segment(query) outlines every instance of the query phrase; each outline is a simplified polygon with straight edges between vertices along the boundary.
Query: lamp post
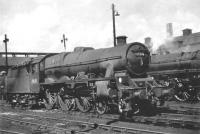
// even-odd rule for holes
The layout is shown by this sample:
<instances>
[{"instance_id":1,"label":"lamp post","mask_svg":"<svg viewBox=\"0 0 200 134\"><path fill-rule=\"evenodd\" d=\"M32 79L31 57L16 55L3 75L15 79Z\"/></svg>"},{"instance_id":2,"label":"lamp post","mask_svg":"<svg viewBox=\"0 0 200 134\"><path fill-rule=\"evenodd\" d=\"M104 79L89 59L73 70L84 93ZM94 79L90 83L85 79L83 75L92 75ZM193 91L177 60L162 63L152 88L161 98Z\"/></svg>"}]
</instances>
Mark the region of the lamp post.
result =
<instances>
[{"instance_id":1,"label":"lamp post","mask_svg":"<svg viewBox=\"0 0 200 134\"><path fill-rule=\"evenodd\" d=\"M6 69L6 75L8 72L8 63L7 50L7 43L9 40L7 37L6 33L5 35L5 39L3 41L5 44L5 51L6 63L5 61Z\"/></svg>"},{"instance_id":2,"label":"lamp post","mask_svg":"<svg viewBox=\"0 0 200 134\"><path fill-rule=\"evenodd\" d=\"M113 27L113 34L114 48L116 45L116 34L115 21L115 16L119 16L120 14L115 10L115 6L116 5L112 4L112 13Z\"/></svg>"},{"instance_id":3,"label":"lamp post","mask_svg":"<svg viewBox=\"0 0 200 134\"><path fill-rule=\"evenodd\" d=\"M7 37L6 33L5 35L5 39L3 41L5 44L5 55L6 59L5 63L6 67L6 76L8 73L8 62L7 49L7 43L9 40ZM2 99L8 100L7 99L7 94L4 92L7 91L7 85L5 82L4 86L6 87L4 87ZM4 78L6 79L8 78ZM7 80L5 80L5 81L6 81Z\"/></svg>"}]
</instances>

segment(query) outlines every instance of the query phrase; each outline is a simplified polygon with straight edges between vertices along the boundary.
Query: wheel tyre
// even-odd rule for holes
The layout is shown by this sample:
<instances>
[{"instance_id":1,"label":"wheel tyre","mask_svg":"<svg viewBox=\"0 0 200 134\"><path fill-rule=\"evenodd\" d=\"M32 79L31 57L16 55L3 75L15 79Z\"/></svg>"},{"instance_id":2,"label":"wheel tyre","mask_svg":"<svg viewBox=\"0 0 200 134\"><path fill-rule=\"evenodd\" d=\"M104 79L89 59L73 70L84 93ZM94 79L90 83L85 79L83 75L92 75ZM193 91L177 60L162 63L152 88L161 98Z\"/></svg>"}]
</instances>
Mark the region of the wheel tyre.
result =
<instances>
[{"instance_id":1,"label":"wheel tyre","mask_svg":"<svg viewBox=\"0 0 200 134\"><path fill-rule=\"evenodd\" d=\"M72 105L73 101L72 103L72 98L61 98L59 94L58 97L58 101L59 105L63 111L70 111L73 107L73 103Z\"/></svg>"},{"instance_id":2,"label":"wheel tyre","mask_svg":"<svg viewBox=\"0 0 200 134\"><path fill-rule=\"evenodd\" d=\"M48 92L46 92L46 99L43 99L44 104L47 110L48 109L49 110L53 108L53 107L56 102L55 98L53 98L53 96ZM55 97L55 96L54 95L54 97Z\"/></svg>"},{"instance_id":3,"label":"wheel tyre","mask_svg":"<svg viewBox=\"0 0 200 134\"><path fill-rule=\"evenodd\" d=\"M187 92L181 92L180 94L176 94L174 95L175 99L179 101L184 102L188 100L190 96Z\"/></svg>"},{"instance_id":4,"label":"wheel tyre","mask_svg":"<svg viewBox=\"0 0 200 134\"><path fill-rule=\"evenodd\" d=\"M84 97L80 97L82 98L76 98L75 101L76 101L77 107L80 111L84 113L90 111L92 107L91 106L90 102L89 102L88 98Z\"/></svg>"},{"instance_id":5,"label":"wheel tyre","mask_svg":"<svg viewBox=\"0 0 200 134\"><path fill-rule=\"evenodd\" d=\"M49 110L51 110L53 107L53 105L49 103L46 99L43 99L44 104L46 109Z\"/></svg>"},{"instance_id":6,"label":"wheel tyre","mask_svg":"<svg viewBox=\"0 0 200 134\"><path fill-rule=\"evenodd\" d=\"M96 104L96 112L97 110L98 114L102 114L101 115L106 113L108 110L108 106L106 102L104 101L98 101Z\"/></svg>"},{"instance_id":7,"label":"wheel tyre","mask_svg":"<svg viewBox=\"0 0 200 134\"><path fill-rule=\"evenodd\" d=\"M200 101L200 91L199 92L198 90L197 95L196 97L198 101Z\"/></svg>"},{"instance_id":8,"label":"wheel tyre","mask_svg":"<svg viewBox=\"0 0 200 134\"><path fill-rule=\"evenodd\" d=\"M134 115L136 115L140 113L140 106L139 108L138 104L136 104L133 106L132 113Z\"/></svg>"}]
</instances>

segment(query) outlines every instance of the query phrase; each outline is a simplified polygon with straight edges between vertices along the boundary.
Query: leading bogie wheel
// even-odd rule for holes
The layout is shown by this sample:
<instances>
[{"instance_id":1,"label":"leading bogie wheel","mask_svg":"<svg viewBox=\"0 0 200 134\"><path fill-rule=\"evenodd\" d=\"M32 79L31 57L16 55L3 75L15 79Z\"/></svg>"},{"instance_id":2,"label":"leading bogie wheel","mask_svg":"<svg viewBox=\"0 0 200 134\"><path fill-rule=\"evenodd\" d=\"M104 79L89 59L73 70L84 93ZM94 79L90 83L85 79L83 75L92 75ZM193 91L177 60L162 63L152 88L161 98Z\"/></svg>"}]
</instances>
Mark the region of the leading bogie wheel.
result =
<instances>
[{"instance_id":1,"label":"leading bogie wheel","mask_svg":"<svg viewBox=\"0 0 200 134\"><path fill-rule=\"evenodd\" d=\"M200 88L197 93L197 100L200 101Z\"/></svg>"},{"instance_id":2,"label":"leading bogie wheel","mask_svg":"<svg viewBox=\"0 0 200 134\"><path fill-rule=\"evenodd\" d=\"M188 100L190 96L191 95L186 92L187 91L180 92L182 91L179 92L174 95L175 99L179 101L184 102Z\"/></svg>"},{"instance_id":3,"label":"leading bogie wheel","mask_svg":"<svg viewBox=\"0 0 200 134\"><path fill-rule=\"evenodd\" d=\"M105 114L108 110L108 103L104 100L99 100L101 101L97 101L96 104L96 110L98 113L99 114Z\"/></svg>"}]
</instances>

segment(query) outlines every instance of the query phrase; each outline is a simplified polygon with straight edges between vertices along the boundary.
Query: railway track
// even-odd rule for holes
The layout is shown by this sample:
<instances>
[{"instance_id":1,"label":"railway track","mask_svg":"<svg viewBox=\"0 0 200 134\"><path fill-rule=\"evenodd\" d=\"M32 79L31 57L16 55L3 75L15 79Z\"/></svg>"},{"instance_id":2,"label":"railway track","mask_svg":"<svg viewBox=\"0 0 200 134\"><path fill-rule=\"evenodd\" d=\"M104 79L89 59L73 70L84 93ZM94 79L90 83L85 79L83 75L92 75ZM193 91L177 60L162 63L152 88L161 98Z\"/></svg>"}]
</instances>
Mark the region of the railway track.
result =
<instances>
[{"instance_id":1,"label":"railway track","mask_svg":"<svg viewBox=\"0 0 200 134\"><path fill-rule=\"evenodd\" d=\"M200 118L196 117L198 116L190 115L185 115L181 114L163 113L156 116L152 116L148 117L144 116L133 116L129 118L121 118L120 115L114 114L109 114L101 115L90 113L76 113L72 112L74 113L68 113L69 115L74 116L87 116L87 118L91 118L106 119L111 121L113 120L127 122L137 123L148 124L152 124L156 126L167 126L180 128L195 129L200 129Z\"/></svg>"},{"instance_id":2,"label":"railway track","mask_svg":"<svg viewBox=\"0 0 200 134\"><path fill-rule=\"evenodd\" d=\"M34 131L37 131L39 133L49 133L53 131L56 133L61 133L70 134L74 132L70 129L67 129L54 126L49 125L47 124L35 123L30 121L26 121L18 119L7 117L0 117L0 118L4 120L11 121L13 124L21 126L30 127L34 127L38 128ZM88 133L78 132L77 133L82 134L86 134Z\"/></svg>"},{"instance_id":3,"label":"railway track","mask_svg":"<svg viewBox=\"0 0 200 134\"><path fill-rule=\"evenodd\" d=\"M65 118L68 116L81 119L83 116L83 120L87 118L88 120L94 118L98 119L107 120L107 124L108 124L114 120L117 121L129 122L136 123L148 124L152 124L156 126L167 126L179 128L195 129L199 130L200 128L200 118L196 117L198 116L188 115L177 114L167 113L163 113L159 115L155 116L148 117L142 116L134 116L130 118L120 119L120 116L116 114L110 114L100 115L92 113L83 113L77 112L73 111L75 112L68 112L64 117L62 116L59 118ZM36 115L35 115L36 117L38 116ZM58 113L59 115L59 112Z\"/></svg>"},{"instance_id":4,"label":"railway track","mask_svg":"<svg viewBox=\"0 0 200 134\"><path fill-rule=\"evenodd\" d=\"M178 106L168 106L168 108L166 109L170 110L174 111L174 112L183 114L198 115L199 117L200 113L200 107L196 107L182 106L176 107Z\"/></svg>"},{"instance_id":5,"label":"railway track","mask_svg":"<svg viewBox=\"0 0 200 134\"><path fill-rule=\"evenodd\" d=\"M176 118L178 117L179 118L188 118L192 120L200 120L200 116L188 115L183 114L169 113L162 113L159 115L164 116L168 117L168 116Z\"/></svg>"},{"instance_id":6,"label":"railway track","mask_svg":"<svg viewBox=\"0 0 200 134\"><path fill-rule=\"evenodd\" d=\"M137 133L144 134L169 134L169 133L157 131L147 130L134 128L124 127L115 126L103 124L100 124L88 122L73 120L69 120L57 118L47 117L35 115L28 114L24 114L17 117L18 118L22 118L20 119L13 118L6 116L1 116L0 118L11 121L16 124L27 126L36 126L40 128L36 130L38 130L42 133L43 132L47 132L47 133L53 130L54 130L55 133L73 134L77 133L78 134L87 134L91 132L89 131L93 131L96 129L102 129L107 133L122 133L133 134ZM21 120L25 118L38 118L35 120L50 120L54 122L58 122L61 123L62 121L62 125L58 126L47 125L47 124L36 123L29 121L27 121ZM81 130L73 130L69 128L68 129L61 127L64 126L69 126L69 124L77 124L81 125L86 126L85 129ZM16 134L20 134L22 133L17 133L16 131ZM73 125L70 126L73 127ZM6 132L5 129L4 131Z\"/></svg>"},{"instance_id":7,"label":"railway track","mask_svg":"<svg viewBox=\"0 0 200 134\"><path fill-rule=\"evenodd\" d=\"M93 118L102 119L106 119L112 121L112 120L116 120L126 122L138 123L147 124L152 124L156 126L167 126L179 128L196 129L200 130L200 117L197 115L192 115L188 114L188 115L176 113L161 113L155 116L134 116L126 118L120 118L122 117L118 114L108 114L100 115L92 112L90 113L82 113L74 111L71 111L66 113L68 115L76 117L76 116L81 117Z\"/></svg>"},{"instance_id":8,"label":"railway track","mask_svg":"<svg viewBox=\"0 0 200 134\"><path fill-rule=\"evenodd\" d=\"M129 122L143 124L151 124L155 126L167 126L175 128L184 128L191 129L200 130L200 117L197 115L184 114L176 113L171 113L165 112L167 113L161 113L155 116L149 116L151 117L143 116L134 116L130 118L125 118L121 119L119 114L108 114L100 115L94 112L87 113L83 113L76 111L70 111L63 113L63 112L59 110L54 110L56 111L48 111L51 112L57 112L57 114L61 114L61 113L65 116L60 116L60 118L72 117L82 119L80 118L86 119L87 117L87 120L94 118L98 120L107 120L107 124L109 125L113 120L121 122Z\"/></svg>"},{"instance_id":9,"label":"railway track","mask_svg":"<svg viewBox=\"0 0 200 134\"><path fill-rule=\"evenodd\" d=\"M179 128L196 129L200 129L200 119L195 116L193 116L189 115L185 116L181 114L170 114L165 113L155 116L148 117L142 116L134 116L130 118L126 118L121 120L122 119L117 118L117 115L113 116L112 115L108 115L101 117L97 117L100 118L104 118L112 120L118 120L128 122L137 123L148 124L152 124L156 126L166 126Z\"/></svg>"},{"instance_id":10,"label":"railway track","mask_svg":"<svg viewBox=\"0 0 200 134\"><path fill-rule=\"evenodd\" d=\"M26 134L24 133L23 133L15 131L6 130L0 129L0 133L3 134Z\"/></svg>"},{"instance_id":11,"label":"railway track","mask_svg":"<svg viewBox=\"0 0 200 134\"><path fill-rule=\"evenodd\" d=\"M192 115L200 115L200 103L185 103L173 101L169 101L167 102L166 102L165 106L163 106L159 109L163 109L167 111L173 111L175 113L189 114Z\"/></svg>"},{"instance_id":12,"label":"railway track","mask_svg":"<svg viewBox=\"0 0 200 134\"><path fill-rule=\"evenodd\" d=\"M170 113L169 115L165 116L148 117L145 117L135 116L130 119L129 118L130 122L135 122L148 124L150 123L156 125L167 126L174 127L178 127L190 129L200 129L200 121L198 120L192 120L189 118L177 118L171 117Z\"/></svg>"}]
</instances>

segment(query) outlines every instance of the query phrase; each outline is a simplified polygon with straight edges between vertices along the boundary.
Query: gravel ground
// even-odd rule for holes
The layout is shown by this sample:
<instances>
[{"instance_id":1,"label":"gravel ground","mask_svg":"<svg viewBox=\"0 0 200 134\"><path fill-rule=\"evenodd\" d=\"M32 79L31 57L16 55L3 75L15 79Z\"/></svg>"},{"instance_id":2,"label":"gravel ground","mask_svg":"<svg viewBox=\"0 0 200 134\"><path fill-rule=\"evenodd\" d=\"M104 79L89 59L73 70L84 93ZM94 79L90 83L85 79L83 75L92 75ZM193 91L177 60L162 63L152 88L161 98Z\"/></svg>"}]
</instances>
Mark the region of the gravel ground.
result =
<instances>
[{"instance_id":1,"label":"gravel ground","mask_svg":"<svg viewBox=\"0 0 200 134\"><path fill-rule=\"evenodd\" d=\"M6 115L6 114L10 116L11 117L17 117L18 114L33 114L41 116L45 116L58 118L62 118L74 120L79 120L86 121L90 122L97 123L107 124L115 126L126 127L141 129L147 130L158 131L169 133L180 134L200 134L200 130L192 130L180 128L167 127L157 126L153 126L152 124L146 125L148 124L132 123L124 122L117 120L110 120L110 121L103 119L94 119L96 118L89 119L82 116L82 117L78 116L74 117L65 113L64 113L59 110L53 110L49 111L45 110L25 110L23 111L16 109L7 108L2 105L0 105L0 116ZM0 129L6 130L15 131L27 134L35 134L39 133L43 134L44 133L51 133L49 132L40 132L36 130L38 129L33 127L27 126L21 126L18 124L12 123L12 122L0 119ZM88 131L91 133L98 134L105 133L105 131L101 129L96 129ZM30 120L29 119L31 118L24 117L24 119ZM199 105L195 104L195 108L196 107ZM173 102L172 105L177 104ZM110 133L108 130L106 133Z\"/></svg>"}]
</instances>

